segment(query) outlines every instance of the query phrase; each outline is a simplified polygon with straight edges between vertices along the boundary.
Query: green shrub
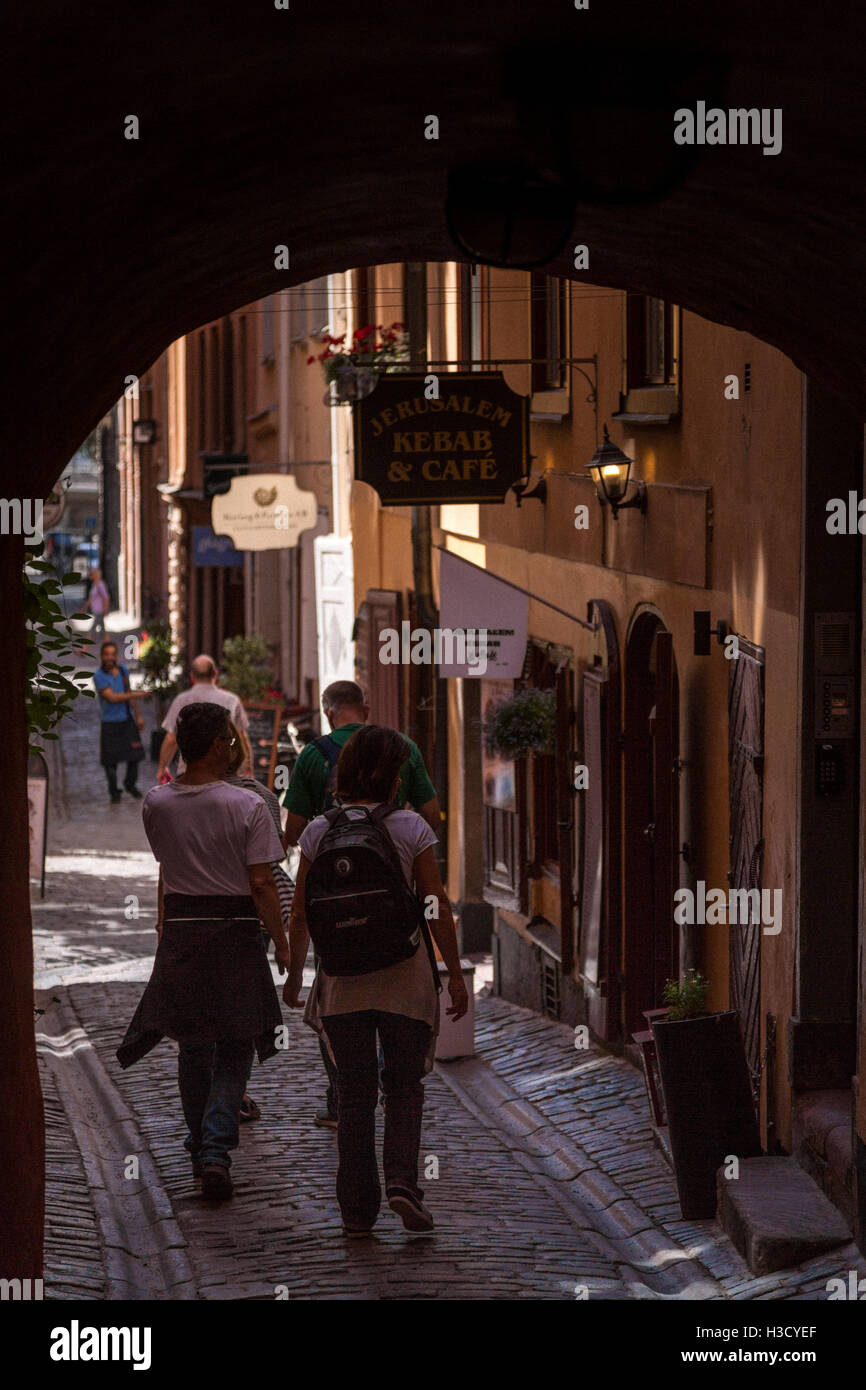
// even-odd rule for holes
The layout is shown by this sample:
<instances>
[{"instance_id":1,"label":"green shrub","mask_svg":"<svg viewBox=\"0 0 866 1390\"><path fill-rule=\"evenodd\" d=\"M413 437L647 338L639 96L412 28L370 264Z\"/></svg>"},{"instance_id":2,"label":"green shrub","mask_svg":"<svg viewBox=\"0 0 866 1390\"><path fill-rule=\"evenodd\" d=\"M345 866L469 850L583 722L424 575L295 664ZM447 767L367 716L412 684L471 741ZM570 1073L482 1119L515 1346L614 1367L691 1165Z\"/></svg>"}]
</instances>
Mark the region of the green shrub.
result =
<instances>
[{"instance_id":1,"label":"green shrub","mask_svg":"<svg viewBox=\"0 0 866 1390\"><path fill-rule=\"evenodd\" d=\"M699 1016L706 1013L706 1001L710 983L695 970L689 970L681 981L667 980L663 990L663 1000L667 1007L666 1021L678 1021Z\"/></svg>"},{"instance_id":2,"label":"green shrub","mask_svg":"<svg viewBox=\"0 0 866 1390\"><path fill-rule=\"evenodd\" d=\"M226 639L223 645L219 685L234 693L243 701L259 701L275 679L273 669L270 661L268 644L261 635L252 634Z\"/></svg>"}]
</instances>

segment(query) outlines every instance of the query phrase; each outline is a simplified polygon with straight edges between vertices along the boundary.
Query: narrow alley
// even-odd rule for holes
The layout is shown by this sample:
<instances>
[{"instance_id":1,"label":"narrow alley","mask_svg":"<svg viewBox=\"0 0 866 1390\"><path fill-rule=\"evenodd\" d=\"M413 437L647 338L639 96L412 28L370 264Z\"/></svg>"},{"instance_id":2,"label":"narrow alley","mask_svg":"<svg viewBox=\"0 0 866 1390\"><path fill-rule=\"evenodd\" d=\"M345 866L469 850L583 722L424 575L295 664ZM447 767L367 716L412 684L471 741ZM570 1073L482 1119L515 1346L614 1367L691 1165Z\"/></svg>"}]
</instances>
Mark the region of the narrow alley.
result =
<instances>
[{"instance_id":1,"label":"narrow alley","mask_svg":"<svg viewBox=\"0 0 866 1390\"><path fill-rule=\"evenodd\" d=\"M866 1267L853 1244L796 1268L756 1279L715 1223L681 1220L672 1175L652 1143L642 1079L628 1062L593 1046L578 1052L570 1029L492 996L487 983L476 998L476 1057L438 1064L427 1082L420 1179L437 1223L432 1239L410 1238L386 1208L372 1242L343 1241L334 1194L336 1135L312 1123L322 1083L316 1040L297 1014L284 1009L291 1042L285 1054L254 1070L249 1089L263 1111L261 1119L243 1127L234 1166L236 1200L227 1206L205 1204L192 1186L175 1079L175 1047L167 1042L126 1073L113 1056L148 975L154 946L156 872L141 826L141 805L127 798L110 806L97 758L97 712L92 701L80 699L54 752L45 899L34 889L39 1054L47 1117L48 1185L45 1299L683 1299L810 1299L826 1297L827 1279ZM154 766L144 763L143 787L152 783Z\"/></svg>"}]
</instances>

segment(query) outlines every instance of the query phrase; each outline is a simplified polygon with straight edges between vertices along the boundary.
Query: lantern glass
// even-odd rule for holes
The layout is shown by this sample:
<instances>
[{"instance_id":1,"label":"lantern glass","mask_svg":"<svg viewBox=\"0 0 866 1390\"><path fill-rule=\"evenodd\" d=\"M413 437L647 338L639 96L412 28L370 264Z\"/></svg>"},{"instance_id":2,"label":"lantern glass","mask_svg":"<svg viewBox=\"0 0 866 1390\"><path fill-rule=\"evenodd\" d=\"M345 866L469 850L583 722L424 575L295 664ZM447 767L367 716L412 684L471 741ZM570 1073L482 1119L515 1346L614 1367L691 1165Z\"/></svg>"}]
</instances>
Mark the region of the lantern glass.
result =
<instances>
[{"instance_id":1,"label":"lantern glass","mask_svg":"<svg viewBox=\"0 0 866 1390\"><path fill-rule=\"evenodd\" d=\"M602 488L608 501L612 503L619 503L626 494L630 470L630 462L622 464L614 463L606 463L598 470Z\"/></svg>"}]
</instances>

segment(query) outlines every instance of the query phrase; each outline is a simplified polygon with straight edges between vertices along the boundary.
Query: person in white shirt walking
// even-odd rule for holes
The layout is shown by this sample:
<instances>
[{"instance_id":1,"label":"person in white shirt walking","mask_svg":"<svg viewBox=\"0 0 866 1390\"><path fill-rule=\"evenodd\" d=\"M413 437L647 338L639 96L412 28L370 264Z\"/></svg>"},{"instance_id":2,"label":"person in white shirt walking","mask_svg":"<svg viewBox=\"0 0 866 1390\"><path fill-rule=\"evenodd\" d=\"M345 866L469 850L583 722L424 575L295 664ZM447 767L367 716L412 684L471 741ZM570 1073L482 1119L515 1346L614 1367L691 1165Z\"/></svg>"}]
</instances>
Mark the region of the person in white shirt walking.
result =
<instances>
[{"instance_id":1,"label":"person in white shirt walking","mask_svg":"<svg viewBox=\"0 0 866 1390\"><path fill-rule=\"evenodd\" d=\"M229 1151L237 1147L239 1110L256 1048L260 1062L277 1053L282 1017L261 935L263 923L274 943L280 974L289 966L288 946L271 866L283 853L275 826L264 802L251 791L226 783L233 741L226 709L207 701L185 705L178 722L178 742L189 767L179 779L151 789L142 806L145 832L160 867L157 930L159 940L152 975L116 1056L124 1068L135 1063L167 1036L179 1043L178 1076L181 1101L189 1132L186 1145L204 1197L223 1201L232 1195Z\"/></svg>"},{"instance_id":2,"label":"person in white shirt walking","mask_svg":"<svg viewBox=\"0 0 866 1390\"><path fill-rule=\"evenodd\" d=\"M241 767L252 769L251 751L247 734L248 716L238 696L218 686L217 682L219 671L212 657L206 654L200 654L194 658L189 672L191 687L173 699L162 724L166 734L161 748L157 776L157 781L161 783L168 779L170 765L178 751L176 732L180 710L192 703L212 701L228 709L229 717L240 735L243 756ZM178 758L177 775L181 775L185 769L182 755Z\"/></svg>"}]
</instances>

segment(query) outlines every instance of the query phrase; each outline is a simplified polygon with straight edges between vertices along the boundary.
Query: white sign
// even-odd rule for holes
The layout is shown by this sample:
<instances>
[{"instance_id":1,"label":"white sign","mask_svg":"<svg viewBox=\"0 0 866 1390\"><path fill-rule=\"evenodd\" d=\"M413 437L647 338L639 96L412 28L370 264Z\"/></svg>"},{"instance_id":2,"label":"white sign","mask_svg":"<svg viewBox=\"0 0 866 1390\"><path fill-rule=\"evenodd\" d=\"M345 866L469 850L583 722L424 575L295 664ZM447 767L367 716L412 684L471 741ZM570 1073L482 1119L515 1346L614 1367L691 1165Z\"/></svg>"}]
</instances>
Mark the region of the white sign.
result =
<instances>
[{"instance_id":1,"label":"white sign","mask_svg":"<svg viewBox=\"0 0 866 1390\"><path fill-rule=\"evenodd\" d=\"M45 850L46 804L47 782L46 778L27 777L30 854L30 876L36 878L42 877Z\"/></svg>"},{"instance_id":2,"label":"white sign","mask_svg":"<svg viewBox=\"0 0 866 1390\"><path fill-rule=\"evenodd\" d=\"M230 536L238 550L255 551L296 547L300 533L315 526L317 522L317 500L314 492L299 490L295 477L287 474L253 474L233 478L228 492L214 497L212 504L212 528L215 534Z\"/></svg>"},{"instance_id":3,"label":"white sign","mask_svg":"<svg viewBox=\"0 0 866 1390\"><path fill-rule=\"evenodd\" d=\"M315 537L315 576L319 687L321 691L336 680L354 680L354 645L352 638L355 611L353 573L353 556L351 540L332 535Z\"/></svg>"},{"instance_id":4,"label":"white sign","mask_svg":"<svg viewBox=\"0 0 866 1390\"><path fill-rule=\"evenodd\" d=\"M525 657L528 626L528 596L451 552L442 552L440 568L440 621L442 627L456 631L469 629L486 631L486 664L441 665L438 673L443 677L465 677L485 675L489 678L516 678L521 674Z\"/></svg>"}]
</instances>

